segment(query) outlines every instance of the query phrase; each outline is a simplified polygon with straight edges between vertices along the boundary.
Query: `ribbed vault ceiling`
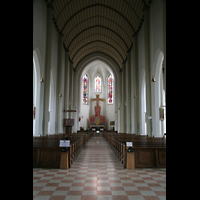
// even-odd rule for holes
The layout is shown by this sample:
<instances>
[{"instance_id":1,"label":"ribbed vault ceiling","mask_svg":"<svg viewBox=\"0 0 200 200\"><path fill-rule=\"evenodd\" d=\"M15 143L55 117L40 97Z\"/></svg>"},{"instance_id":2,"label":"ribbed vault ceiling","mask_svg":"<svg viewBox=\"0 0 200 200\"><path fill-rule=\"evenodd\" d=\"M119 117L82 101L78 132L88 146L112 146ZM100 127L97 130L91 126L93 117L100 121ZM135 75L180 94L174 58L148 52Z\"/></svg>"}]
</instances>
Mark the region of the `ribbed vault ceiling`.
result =
<instances>
[{"instance_id":1,"label":"ribbed vault ceiling","mask_svg":"<svg viewBox=\"0 0 200 200\"><path fill-rule=\"evenodd\" d=\"M56 28L63 36L64 40L63 42L66 49L68 50L70 59L73 63L73 67L76 68L77 64L86 56L95 52L100 52L109 56L114 59L121 69L125 60L126 60L127 54L131 47L133 38L140 30L143 20L143 10L147 7L149 7L151 1L147 0L47 0L47 4L53 9L53 18Z\"/></svg>"}]
</instances>

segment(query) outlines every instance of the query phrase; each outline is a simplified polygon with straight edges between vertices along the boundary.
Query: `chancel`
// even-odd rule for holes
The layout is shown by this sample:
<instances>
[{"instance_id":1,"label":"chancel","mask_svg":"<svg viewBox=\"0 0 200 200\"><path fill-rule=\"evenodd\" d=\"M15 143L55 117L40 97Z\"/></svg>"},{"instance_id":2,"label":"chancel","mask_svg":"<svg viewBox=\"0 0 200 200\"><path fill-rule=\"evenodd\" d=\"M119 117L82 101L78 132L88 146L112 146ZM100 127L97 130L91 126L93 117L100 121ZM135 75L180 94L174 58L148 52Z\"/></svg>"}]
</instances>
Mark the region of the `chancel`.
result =
<instances>
[{"instance_id":1,"label":"chancel","mask_svg":"<svg viewBox=\"0 0 200 200\"><path fill-rule=\"evenodd\" d=\"M166 190L165 179L166 155L166 71L167 66L166 47L166 0L84 0L33 0L33 141L34 199L67 199L164 199ZM70 145L67 152L62 152L62 147L59 147L60 140L65 140L67 135ZM132 151L128 152L126 144L132 144ZM128 170L134 168L135 177ZM91 188L91 181L94 181L95 186ZM95 133L97 128L100 133ZM121 186L116 188L116 183Z\"/></svg>"}]
</instances>

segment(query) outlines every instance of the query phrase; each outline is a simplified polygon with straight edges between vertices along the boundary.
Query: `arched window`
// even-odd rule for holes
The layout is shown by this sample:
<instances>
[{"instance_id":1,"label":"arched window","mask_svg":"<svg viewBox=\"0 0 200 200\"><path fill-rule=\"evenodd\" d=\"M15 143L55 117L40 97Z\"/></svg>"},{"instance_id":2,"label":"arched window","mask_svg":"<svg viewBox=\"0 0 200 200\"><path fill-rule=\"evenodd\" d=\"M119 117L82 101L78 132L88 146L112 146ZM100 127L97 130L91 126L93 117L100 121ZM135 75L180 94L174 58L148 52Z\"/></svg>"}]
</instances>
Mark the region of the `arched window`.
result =
<instances>
[{"instance_id":1,"label":"arched window","mask_svg":"<svg viewBox=\"0 0 200 200\"><path fill-rule=\"evenodd\" d=\"M108 104L113 104L113 79L112 75L109 75L108 78Z\"/></svg>"},{"instance_id":2,"label":"arched window","mask_svg":"<svg viewBox=\"0 0 200 200\"><path fill-rule=\"evenodd\" d=\"M87 75L84 75L83 80L83 103L86 104L87 104L88 94L88 79Z\"/></svg>"},{"instance_id":3,"label":"arched window","mask_svg":"<svg viewBox=\"0 0 200 200\"><path fill-rule=\"evenodd\" d=\"M95 81L95 92L101 92L101 80L100 76L96 76Z\"/></svg>"}]
</instances>

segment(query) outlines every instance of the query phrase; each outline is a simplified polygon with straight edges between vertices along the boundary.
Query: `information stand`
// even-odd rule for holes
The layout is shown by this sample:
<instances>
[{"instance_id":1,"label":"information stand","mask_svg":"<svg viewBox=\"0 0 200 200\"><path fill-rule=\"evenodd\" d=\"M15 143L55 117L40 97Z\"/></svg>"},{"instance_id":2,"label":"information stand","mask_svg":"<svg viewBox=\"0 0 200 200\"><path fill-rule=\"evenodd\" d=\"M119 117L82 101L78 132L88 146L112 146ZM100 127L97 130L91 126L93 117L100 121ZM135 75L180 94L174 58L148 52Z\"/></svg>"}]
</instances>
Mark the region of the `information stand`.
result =
<instances>
[{"instance_id":1,"label":"information stand","mask_svg":"<svg viewBox=\"0 0 200 200\"><path fill-rule=\"evenodd\" d=\"M60 165L60 169L68 169L69 164L68 163L68 158L69 152L61 152Z\"/></svg>"},{"instance_id":2,"label":"information stand","mask_svg":"<svg viewBox=\"0 0 200 200\"><path fill-rule=\"evenodd\" d=\"M60 161L60 169L68 169L69 163L68 165L69 156L68 158L69 152L67 151L67 147L70 147L70 140L60 140L60 142L59 147L63 147L62 149Z\"/></svg>"},{"instance_id":3,"label":"information stand","mask_svg":"<svg viewBox=\"0 0 200 200\"><path fill-rule=\"evenodd\" d=\"M126 153L127 151L126 156L126 169L135 169L135 157L134 152L128 152L128 148L131 147L133 148L133 143L131 142L126 142Z\"/></svg>"}]
</instances>

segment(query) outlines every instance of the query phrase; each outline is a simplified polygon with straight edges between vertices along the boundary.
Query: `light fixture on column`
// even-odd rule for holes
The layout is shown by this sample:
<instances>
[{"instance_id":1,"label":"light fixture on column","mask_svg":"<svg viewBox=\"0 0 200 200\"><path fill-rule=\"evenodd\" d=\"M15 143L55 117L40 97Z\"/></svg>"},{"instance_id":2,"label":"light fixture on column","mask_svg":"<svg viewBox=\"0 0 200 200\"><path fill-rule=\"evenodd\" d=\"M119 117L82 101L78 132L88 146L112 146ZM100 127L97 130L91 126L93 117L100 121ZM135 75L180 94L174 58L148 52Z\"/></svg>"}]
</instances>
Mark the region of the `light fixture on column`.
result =
<instances>
[{"instance_id":1,"label":"light fixture on column","mask_svg":"<svg viewBox=\"0 0 200 200\"><path fill-rule=\"evenodd\" d=\"M156 82L156 80L154 76L154 73L152 76L152 82Z\"/></svg>"},{"instance_id":2,"label":"light fixture on column","mask_svg":"<svg viewBox=\"0 0 200 200\"><path fill-rule=\"evenodd\" d=\"M164 60L163 58L162 69L163 74L164 72Z\"/></svg>"},{"instance_id":3,"label":"light fixture on column","mask_svg":"<svg viewBox=\"0 0 200 200\"><path fill-rule=\"evenodd\" d=\"M62 95L60 91L59 97L62 97Z\"/></svg>"},{"instance_id":4,"label":"light fixture on column","mask_svg":"<svg viewBox=\"0 0 200 200\"><path fill-rule=\"evenodd\" d=\"M36 108L33 103L33 119L35 119L35 112Z\"/></svg>"},{"instance_id":5,"label":"light fixture on column","mask_svg":"<svg viewBox=\"0 0 200 200\"><path fill-rule=\"evenodd\" d=\"M137 96L138 95L134 94L134 98L137 98Z\"/></svg>"},{"instance_id":6,"label":"light fixture on column","mask_svg":"<svg viewBox=\"0 0 200 200\"><path fill-rule=\"evenodd\" d=\"M44 83L43 75L42 73L42 77L40 81L42 83Z\"/></svg>"}]
</instances>

